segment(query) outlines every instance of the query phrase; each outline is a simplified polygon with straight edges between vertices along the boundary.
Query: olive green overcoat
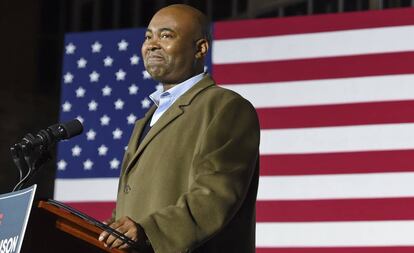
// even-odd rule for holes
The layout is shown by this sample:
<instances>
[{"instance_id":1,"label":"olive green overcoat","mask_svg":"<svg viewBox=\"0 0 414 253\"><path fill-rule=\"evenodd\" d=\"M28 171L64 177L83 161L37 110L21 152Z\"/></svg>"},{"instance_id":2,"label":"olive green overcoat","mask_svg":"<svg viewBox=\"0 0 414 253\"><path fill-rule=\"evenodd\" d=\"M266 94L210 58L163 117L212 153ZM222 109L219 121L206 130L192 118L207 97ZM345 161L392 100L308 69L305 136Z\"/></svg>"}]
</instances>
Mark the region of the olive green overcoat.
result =
<instances>
[{"instance_id":1,"label":"olive green overcoat","mask_svg":"<svg viewBox=\"0 0 414 253\"><path fill-rule=\"evenodd\" d=\"M259 164L258 160L260 132L257 115L253 106L239 95L231 91L217 86L208 74L203 79L180 97L162 116L149 131L139 146L137 142L146 122L150 119L156 108L152 106L144 118L137 121L124 157L117 198L116 217L129 216L143 227L156 253L183 252L255 252L255 204L257 192L259 172Z\"/></svg>"}]
</instances>

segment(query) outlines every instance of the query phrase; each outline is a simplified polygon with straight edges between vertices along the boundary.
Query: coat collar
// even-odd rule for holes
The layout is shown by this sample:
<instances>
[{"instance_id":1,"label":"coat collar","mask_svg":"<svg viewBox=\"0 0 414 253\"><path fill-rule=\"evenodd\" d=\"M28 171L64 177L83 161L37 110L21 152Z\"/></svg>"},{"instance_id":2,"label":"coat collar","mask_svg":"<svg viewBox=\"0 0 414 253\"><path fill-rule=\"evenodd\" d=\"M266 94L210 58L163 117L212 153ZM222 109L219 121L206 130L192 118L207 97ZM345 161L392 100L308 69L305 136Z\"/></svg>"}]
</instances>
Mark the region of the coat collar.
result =
<instances>
[{"instance_id":1,"label":"coat collar","mask_svg":"<svg viewBox=\"0 0 414 253\"><path fill-rule=\"evenodd\" d=\"M194 98L201 92L205 89L211 86L215 85L214 80L207 74L204 78L185 93L179 98L175 102L161 117L153 126L139 145L136 149L134 148L131 150L136 150L132 158L125 169L127 174L145 148L152 140L156 136L163 130L173 121L184 113L183 107L190 105ZM134 139L137 141L142 132L146 122L150 119L156 109L154 104L146 114L144 118L137 123L142 125L136 127L138 128L137 134Z\"/></svg>"}]
</instances>

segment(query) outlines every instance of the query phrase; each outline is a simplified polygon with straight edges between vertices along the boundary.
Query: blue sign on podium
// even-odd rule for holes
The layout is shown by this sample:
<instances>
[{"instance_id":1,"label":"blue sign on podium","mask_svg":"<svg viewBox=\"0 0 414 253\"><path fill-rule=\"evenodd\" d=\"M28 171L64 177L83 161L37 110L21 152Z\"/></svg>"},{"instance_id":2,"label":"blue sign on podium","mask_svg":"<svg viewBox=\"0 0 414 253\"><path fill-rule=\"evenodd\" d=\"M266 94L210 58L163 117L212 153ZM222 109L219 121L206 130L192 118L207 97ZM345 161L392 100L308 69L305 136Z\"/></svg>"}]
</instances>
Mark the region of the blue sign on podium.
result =
<instances>
[{"instance_id":1,"label":"blue sign on podium","mask_svg":"<svg viewBox=\"0 0 414 253\"><path fill-rule=\"evenodd\" d=\"M0 253L19 253L21 248L33 201L36 188L36 184L30 187L19 191L0 195Z\"/></svg>"}]
</instances>

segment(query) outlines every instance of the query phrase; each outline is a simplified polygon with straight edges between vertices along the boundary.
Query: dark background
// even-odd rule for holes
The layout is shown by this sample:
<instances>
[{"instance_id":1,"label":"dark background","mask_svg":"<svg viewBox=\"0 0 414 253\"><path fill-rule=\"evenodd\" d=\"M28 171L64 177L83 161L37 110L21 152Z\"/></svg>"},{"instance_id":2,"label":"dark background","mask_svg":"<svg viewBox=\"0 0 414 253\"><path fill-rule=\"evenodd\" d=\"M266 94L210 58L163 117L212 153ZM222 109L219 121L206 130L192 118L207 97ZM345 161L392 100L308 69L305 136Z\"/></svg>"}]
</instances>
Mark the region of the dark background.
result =
<instances>
[{"instance_id":1,"label":"dark background","mask_svg":"<svg viewBox=\"0 0 414 253\"><path fill-rule=\"evenodd\" d=\"M20 140L27 132L36 133L41 129L58 122L60 105L61 64L63 52L63 39L66 32L74 32L138 27L142 27L147 25L151 17L159 8L174 3L187 3L203 11L212 21L236 19L306 15L389 8L413 6L414 0L255 0L213 0L209 1L203 0L172 1L164 0L41 0L23 1L19 0L0 0L0 111L0 193L10 192L17 181L18 175L9 153L9 147ZM38 183L38 198L52 197L55 171L55 161L50 161L30 183Z\"/></svg>"}]
</instances>

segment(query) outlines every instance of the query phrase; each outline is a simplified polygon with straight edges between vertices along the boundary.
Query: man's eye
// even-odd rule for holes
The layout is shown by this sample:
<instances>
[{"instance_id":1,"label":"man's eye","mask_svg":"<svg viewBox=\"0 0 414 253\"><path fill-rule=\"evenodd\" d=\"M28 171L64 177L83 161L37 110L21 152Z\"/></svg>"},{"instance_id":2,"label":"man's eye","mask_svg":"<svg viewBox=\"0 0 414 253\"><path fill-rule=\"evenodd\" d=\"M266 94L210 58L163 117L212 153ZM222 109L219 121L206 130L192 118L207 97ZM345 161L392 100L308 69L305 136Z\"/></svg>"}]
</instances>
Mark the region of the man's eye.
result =
<instances>
[{"instance_id":1,"label":"man's eye","mask_svg":"<svg viewBox=\"0 0 414 253\"><path fill-rule=\"evenodd\" d=\"M151 36L150 35L146 35L145 34L144 39L147 40L151 39Z\"/></svg>"},{"instance_id":2,"label":"man's eye","mask_svg":"<svg viewBox=\"0 0 414 253\"><path fill-rule=\"evenodd\" d=\"M162 33L161 38L171 38L174 37L170 34L163 34Z\"/></svg>"}]
</instances>

